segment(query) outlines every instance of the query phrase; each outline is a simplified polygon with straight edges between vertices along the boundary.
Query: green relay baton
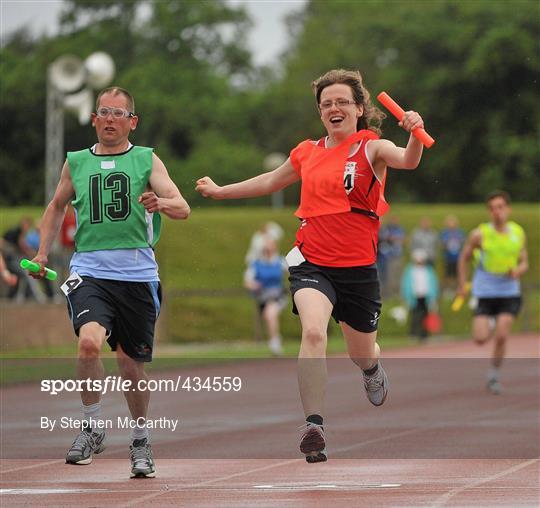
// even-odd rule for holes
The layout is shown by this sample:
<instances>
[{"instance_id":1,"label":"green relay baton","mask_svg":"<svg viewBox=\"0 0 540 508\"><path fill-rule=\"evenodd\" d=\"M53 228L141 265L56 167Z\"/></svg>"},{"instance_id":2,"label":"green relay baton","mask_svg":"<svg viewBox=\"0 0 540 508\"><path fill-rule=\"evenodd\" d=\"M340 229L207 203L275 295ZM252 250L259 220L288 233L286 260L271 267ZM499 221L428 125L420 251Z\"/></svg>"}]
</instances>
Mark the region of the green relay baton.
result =
<instances>
[{"instance_id":1,"label":"green relay baton","mask_svg":"<svg viewBox=\"0 0 540 508\"><path fill-rule=\"evenodd\" d=\"M20 266L24 269L34 273L39 273L42 267L37 263L31 261L27 259L22 259L20 262ZM57 272L49 268L45 268L45 278L52 281L57 279Z\"/></svg>"}]
</instances>

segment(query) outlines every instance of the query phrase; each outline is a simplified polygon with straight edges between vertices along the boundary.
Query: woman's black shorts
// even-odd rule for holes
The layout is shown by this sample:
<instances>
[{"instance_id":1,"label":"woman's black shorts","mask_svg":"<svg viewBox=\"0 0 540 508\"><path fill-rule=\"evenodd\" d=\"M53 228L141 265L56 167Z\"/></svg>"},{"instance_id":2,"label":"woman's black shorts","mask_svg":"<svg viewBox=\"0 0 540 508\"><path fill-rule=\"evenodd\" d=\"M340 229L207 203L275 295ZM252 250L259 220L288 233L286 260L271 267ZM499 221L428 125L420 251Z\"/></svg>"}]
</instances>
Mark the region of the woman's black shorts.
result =
<instances>
[{"instance_id":1,"label":"woman's black shorts","mask_svg":"<svg viewBox=\"0 0 540 508\"><path fill-rule=\"evenodd\" d=\"M294 301L294 294L299 290L305 288L313 288L323 293L334 306L332 315L337 322L343 321L356 330L369 333L377 330L378 321L380 317L381 305L380 287L376 265L338 268L319 266L304 260L300 265L289 267L289 280L291 284L291 293L293 297L293 313L299 314Z\"/></svg>"}]
</instances>

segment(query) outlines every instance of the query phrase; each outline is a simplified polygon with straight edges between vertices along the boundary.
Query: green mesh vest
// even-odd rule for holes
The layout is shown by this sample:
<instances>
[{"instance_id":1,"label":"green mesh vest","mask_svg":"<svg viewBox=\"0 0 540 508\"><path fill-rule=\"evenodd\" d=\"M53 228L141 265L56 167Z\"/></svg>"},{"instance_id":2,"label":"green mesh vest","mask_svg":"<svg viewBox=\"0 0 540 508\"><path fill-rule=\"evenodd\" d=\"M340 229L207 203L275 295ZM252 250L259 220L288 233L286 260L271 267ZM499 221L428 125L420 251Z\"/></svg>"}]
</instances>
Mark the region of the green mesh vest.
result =
<instances>
[{"instance_id":1,"label":"green mesh vest","mask_svg":"<svg viewBox=\"0 0 540 508\"><path fill-rule=\"evenodd\" d=\"M127 152L111 155L95 155L88 149L76 152L68 152L67 157L75 194L73 205L77 214L77 230L75 235L76 251L81 252L100 250L143 248L155 245L159 238L161 221L159 213L149 214L137 200L146 189L151 174L153 148L133 146Z\"/></svg>"},{"instance_id":2,"label":"green mesh vest","mask_svg":"<svg viewBox=\"0 0 540 508\"><path fill-rule=\"evenodd\" d=\"M482 235L482 265L486 271L497 274L504 274L517 265L521 251L524 245L525 235L522 227L510 220L507 224L508 233L504 234L498 232L491 223L485 223L478 225Z\"/></svg>"}]
</instances>

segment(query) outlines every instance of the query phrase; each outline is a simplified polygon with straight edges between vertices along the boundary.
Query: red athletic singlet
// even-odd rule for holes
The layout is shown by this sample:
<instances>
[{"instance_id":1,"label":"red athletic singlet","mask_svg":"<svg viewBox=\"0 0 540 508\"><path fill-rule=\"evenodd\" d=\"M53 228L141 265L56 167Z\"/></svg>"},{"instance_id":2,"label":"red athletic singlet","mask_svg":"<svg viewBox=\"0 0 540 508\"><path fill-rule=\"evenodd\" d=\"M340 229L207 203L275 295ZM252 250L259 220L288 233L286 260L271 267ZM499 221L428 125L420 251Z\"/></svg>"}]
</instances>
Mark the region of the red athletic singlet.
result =
<instances>
[{"instance_id":1,"label":"red athletic singlet","mask_svg":"<svg viewBox=\"0 0 540 508\"><path fill-rule=\"evenodd\" d=\"M319 215L312 213L307 217L303 217L302 223L297 233L295 245L299 246L304 257L309 261L317 265L335 267L367 266L376 262L378 233L380 223L374 214L383 215L388 208L383 196L384 182L378 180L366 153L366 148L374 134L370 132L361 141L355 152L345 160L342 175L342 181L350 208L372 213L372 216L352 211L343 211ZM296 152L302 144L291 152L290 160L296 172L302 177L303 161ZM303 209L314 209L315 200L306 195L303 187L303 199L307 204ZM322 138L315 145L320 148L325 148L326 138ZM336 202L342 207L342 197L337 195L340 189L336 191ZM302 215L302 205L297 214Z\"/></svg>"}]
</instances>

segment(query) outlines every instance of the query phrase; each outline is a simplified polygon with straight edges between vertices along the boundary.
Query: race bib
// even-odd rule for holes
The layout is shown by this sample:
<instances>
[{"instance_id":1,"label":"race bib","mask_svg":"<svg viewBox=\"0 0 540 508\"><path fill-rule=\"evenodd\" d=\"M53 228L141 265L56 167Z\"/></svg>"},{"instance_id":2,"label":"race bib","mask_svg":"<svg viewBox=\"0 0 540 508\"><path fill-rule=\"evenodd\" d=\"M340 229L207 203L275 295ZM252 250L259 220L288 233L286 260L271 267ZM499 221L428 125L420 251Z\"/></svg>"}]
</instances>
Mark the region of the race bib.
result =
<instances>
[{"instance_id":1,"label":"race bib","mask_svg":"<svg viewBox=\"0 0 540 508\"><path fill-rule=\"evenodd\" d=\"M344 177L344 185L347 195L354 189L355 182L356 168L356 162L352 161L348 161L345 166Z\"/></svg>"},{"instance_id":2,"label":"race bib","mask_svg":"<svg viewBox=\"0 0 540 508\"><path fill-rule=\"evenodd\" d=\"M288 267L292 267L297 266L304 262L306 260L297 246L295 246L290 252L286 255L285 259L288 266Z\"/></svg>"},{"instance_id":3,"label":"race bib","mask_svg":"<svg viewBox=\"0 0 540 508\"><path fill-rule=\"evenodd\" d=\"M83 281L79 274L75 272L72 272L60 288L63 293L67 296L80 285Z\"/></svg>"}]
</instances>

